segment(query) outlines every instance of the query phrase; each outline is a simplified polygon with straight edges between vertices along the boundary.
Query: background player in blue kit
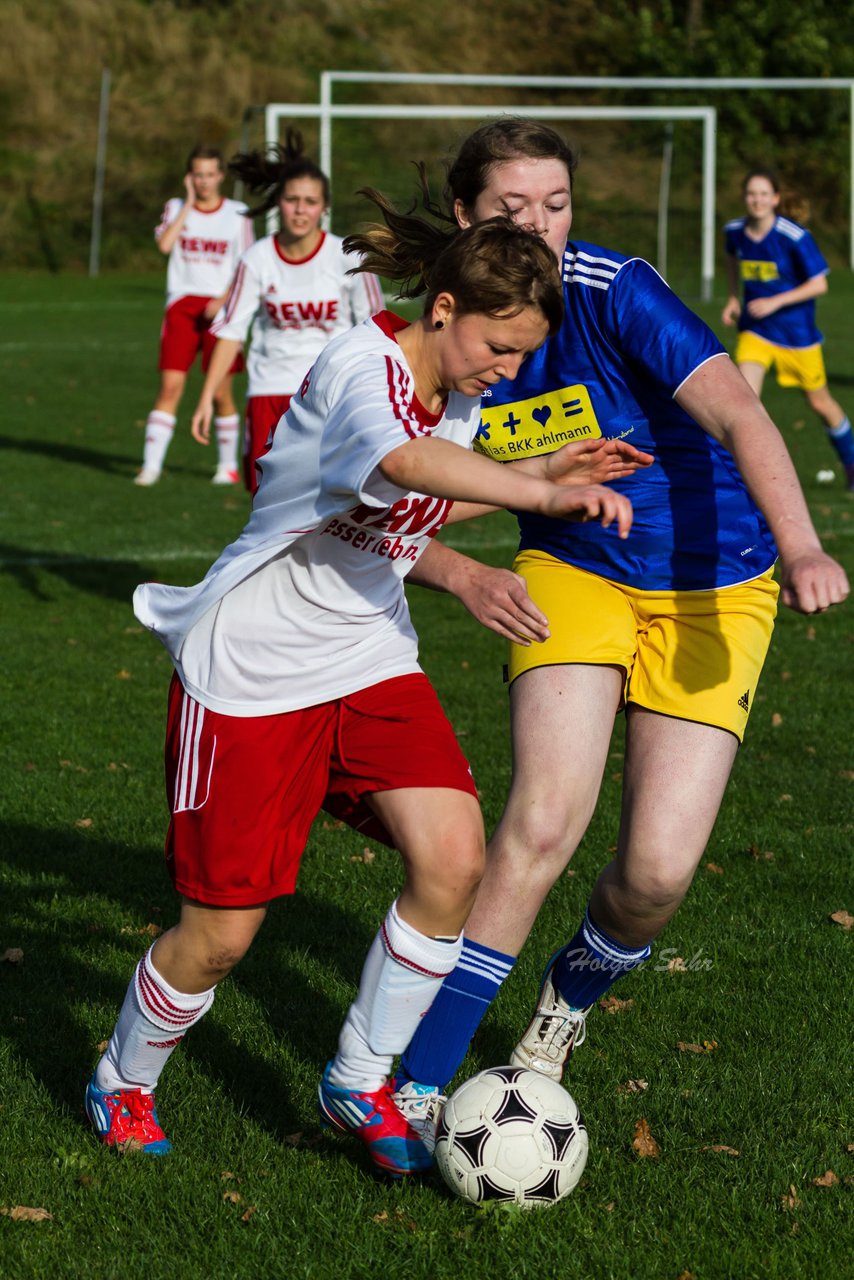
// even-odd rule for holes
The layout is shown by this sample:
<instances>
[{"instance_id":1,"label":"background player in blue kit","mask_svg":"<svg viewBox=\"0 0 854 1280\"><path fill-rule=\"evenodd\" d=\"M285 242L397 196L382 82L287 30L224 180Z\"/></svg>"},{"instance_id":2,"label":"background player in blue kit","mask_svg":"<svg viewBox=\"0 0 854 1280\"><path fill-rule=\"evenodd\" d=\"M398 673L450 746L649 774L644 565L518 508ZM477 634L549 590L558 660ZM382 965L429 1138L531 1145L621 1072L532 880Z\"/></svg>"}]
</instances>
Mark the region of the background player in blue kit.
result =
<instances>
[{"instance_id":1,"label":"background player in blue kit","mask_svg":"<svg viewBox=\"0 0 854 1280\"><path fill-rule=\"evenodd\" d=\"M479 1022L512 967L544 899L581 840L595 808L617 710L627 710L622 812L616 855L601 872L577 932L547 965L536 1014L511 1060L559 1079L572 1046L582 1041L587 1011L619 977L639 965L686 893L709 838L755 695L776 612L775 560L779 554L783 601L808 614L843 600L849 588L843 569L822 551L789 455L777 429L712 332L680 302L649 263L593 244L569 241L573 154L559 134L538 122L504 116L468 137L449 173L449 195L455 217L465 226L504 211L542 236L563 267L565 317L560 331L526 361L513 384L503 381L485 393L476 447L498 460L547 453L570 439L622 438L655 457L654 465L610 486L631 495L635 515L631 536L623 541L594 526L566 526L520 513L521 545L514 567L545 616L537 645L510 645L513 778L505 811L496 829L459 960L403 1057L395 1098L428 1137L437 1095L457 1071ZM477 618L496 628L496 604L505 576L434 541L417 567L413 579L453 591Z\"/></svg>"},{"instance_id":2,"label":"background player in blue kit","mask_svg":"<svg viewBox=\"0 0 854 1280\"><path fill-rule=\"evenodd\" d=\"M828 265L809 230L779 213L780 189L777 177L768 170L754 170L747 175L742 186L747 215L726 224L725 239L729 296L721 316L724 324L738 323L739 336L734 359L752 388L761 396L766 371L774 365L779 385L802 389L810 406L824 422L830 440L844 468L849 489L854 489L854 434L845 412L829 391L821 347L822 337L815 320L815 300L827 292ZM739 298L740 285L744 295L743 305Z\"/></svg>"}]
</instances>

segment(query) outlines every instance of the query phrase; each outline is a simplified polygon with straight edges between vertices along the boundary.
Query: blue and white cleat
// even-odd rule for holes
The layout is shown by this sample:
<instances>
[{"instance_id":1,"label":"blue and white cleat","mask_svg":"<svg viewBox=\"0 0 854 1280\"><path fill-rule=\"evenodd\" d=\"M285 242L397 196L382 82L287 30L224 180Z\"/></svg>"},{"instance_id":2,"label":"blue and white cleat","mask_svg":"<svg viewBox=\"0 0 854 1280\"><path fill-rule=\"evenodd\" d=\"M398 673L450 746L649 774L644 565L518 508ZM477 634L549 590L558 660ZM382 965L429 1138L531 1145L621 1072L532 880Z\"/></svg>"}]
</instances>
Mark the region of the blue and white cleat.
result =
<instances>
[{"instance_id":1,"label":"blue and white cleat","mask_svg":"<svg viewBox=\"0 0 854 1280\"><path fill-rule=\"evenodd\" d=\"M173 1149L159 1124L152 1093L146 1093L139 1089L122 1089L104 1092L96 1088L94 1074L87 1087L85 1098L85 1108L87 1116L99 1138L105 1145L127 1150L138 1149L159 1157L167 1154Z\"/></svg>"},{"instance_id":2,"label":"blue and white cleat","mask_svg":"<svg viewBox=\"0 0 854 1280\"><path fill-rule=\"evenodd\" d=\"M358 1092L334 1085L329 1080L331 1061L326 1067L318 1089L318 1105L322 1127L332 1127L354 1136L364 1144L376 1168L396 1178L426 1171L432 1167L432 1156L414 1128L395 1105L392 1082L388 1082L377 1092Z\"/></svg>"},{"instance_id":3,"label":"blue and white cleat","mask_svg":"<svg viewBox=\"0 0 854 1280\"><path fill-rule=\"evenodd\" d=\"M437 1130L447 1099L437 1086L424 1084L409 1080L401 1083L396 1080L393 1083L393 1100L396 1107L402 1114L409 1124L418 1134L427 1150L432 1154L435 1149Z\"/></svg>"}]
</instances>

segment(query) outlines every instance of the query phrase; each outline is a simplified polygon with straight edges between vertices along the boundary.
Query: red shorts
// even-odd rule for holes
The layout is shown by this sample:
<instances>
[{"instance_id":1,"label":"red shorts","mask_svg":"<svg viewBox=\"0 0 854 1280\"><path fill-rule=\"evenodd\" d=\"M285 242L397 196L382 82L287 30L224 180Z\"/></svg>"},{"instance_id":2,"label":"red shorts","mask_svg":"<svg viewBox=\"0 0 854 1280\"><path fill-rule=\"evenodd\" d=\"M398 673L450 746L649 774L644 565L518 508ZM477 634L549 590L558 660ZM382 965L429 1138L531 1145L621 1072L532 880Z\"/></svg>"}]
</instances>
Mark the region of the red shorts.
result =
<instances>
[{"instance_id":1,"label":"red shorts","mask_svg":"<svg viewBox=\"0 0 854 1280\"><path fill-rule=\"evenodd\" d=\"M369 805L371 793L408 787L447 788L477 795L470 769L428 678L420 673L390 679L346 697L296 711L249 718L226 716L204 708L187 694L175 675L170 688L166 743L166 782L172 815L166 842L166 860L175 888L186 897L211 906L237 907L259 905L294 891L299 865L313 821L321 808L365 835L391 845L390 837Z\"/></svg>"},{"instance_id":2,"label":"red shorts","mask_svg":"<svg viewBox=\"0 0 854 1280\"><path fill-rule=\"evenodd\" d=\"M249 397L246 410L243 455L243 473L245 486L253 497L258 488L259 478L255 463L267 450L268 442L272 443L272 434L282 415L286 412L291 400L291 395L258 395Z\"/></svg>"},{"instance_id":3,"label":"red shorts","mask_svg":"<svg viewBox=\"0 0 854 1280\"><path fill-rule=\"evenodd\" d=\"M205 318L204 311L211 299L207 297L185 296L174 302L166 310L161 329L161 341L158 367L161 371L168 370L188 372L200 350L202 353L202 370L207 370L216 341L210 332L211 318ZM244 361L242 353L238 353L229 372L233 374L244 370Z\"/></svg>"}]
</instances>

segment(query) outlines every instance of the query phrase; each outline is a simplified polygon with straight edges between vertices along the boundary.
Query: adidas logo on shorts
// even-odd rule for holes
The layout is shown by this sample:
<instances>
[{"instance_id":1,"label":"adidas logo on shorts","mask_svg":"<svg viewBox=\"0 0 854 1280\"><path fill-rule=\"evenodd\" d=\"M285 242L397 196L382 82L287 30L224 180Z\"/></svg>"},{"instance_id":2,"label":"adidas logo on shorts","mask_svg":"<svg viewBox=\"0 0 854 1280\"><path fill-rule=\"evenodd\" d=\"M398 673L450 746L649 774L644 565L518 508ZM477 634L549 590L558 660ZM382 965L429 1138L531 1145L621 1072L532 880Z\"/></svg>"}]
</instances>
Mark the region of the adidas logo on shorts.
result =
<instances>
[{"instance_id":1,"label":"adidas logo on shorts","mask_svg":"<svg viewBox=\"0 0 854 1280\"><path fill-rule=\"evenodd\" d=\"M746 713L749 709L749 689L738 699L738 704Z\"/></svg>"}]
</instances>

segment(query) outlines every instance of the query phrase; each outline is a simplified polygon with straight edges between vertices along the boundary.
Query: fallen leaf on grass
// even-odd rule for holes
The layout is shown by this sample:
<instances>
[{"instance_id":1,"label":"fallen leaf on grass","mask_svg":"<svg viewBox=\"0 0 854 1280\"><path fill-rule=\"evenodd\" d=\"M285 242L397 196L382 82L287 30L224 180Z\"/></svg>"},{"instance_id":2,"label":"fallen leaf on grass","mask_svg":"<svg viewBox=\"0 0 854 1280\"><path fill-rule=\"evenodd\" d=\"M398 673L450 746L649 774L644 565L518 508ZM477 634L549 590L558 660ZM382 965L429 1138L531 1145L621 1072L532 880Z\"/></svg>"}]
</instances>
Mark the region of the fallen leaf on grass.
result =
<instances>
[{"instance_id":1,"label":"fallen leaf on grass","mask_svg":"<svg viewBox=\"0 0 854 1280\"><path fill-rule=\"evenodd\" d=\"M854 925L854 917L845 910L840 910L830 914L829 919L843 928L846 932L851 930Z\"/></svg>"},{"instance_id":2,"label":"fallen leaf on grass","mask_svg":"<svg viewBox=\"0 0 854 1280\"><path fill-rule=\"evenodd\" d=\"M220 1177L222 1181L235 1181L240 1182L240 1179L233 1172L229 1171L222 1171Z\"/></svg>"},{"instance_id":3,"label":"fallen leaf on grass","mask_svg":"<svg viewBox=\"0 0 854 1280\"><path fill-rule=\"evenodd\" d=\"M641 1079L630 1079L622 1084L617 1086L616 1092L621 1095L636 1094L645 1091L648 1087L648 1081Z\"/></svg>"},{"instance_id":4,"label":"fallen leaf on grass","mask_svg":"<svg viewBox=\"0 0 854 1280\"><path fill-rule=\"evenodd\" d=\"M117 672L115 678L121 680L127 680L131 679L131 674L127 669L122 669Z\"/></svg>"},{"instance_id":5,"label":"fallen leaf on grass","mask_svg":"<svg viewBox=\"0 0 854 1280\"><path fill-rule=\"evenodd\" d=\"M683 1270L676 1279L679 1280L696 1280L695 1274L687 1270Z\"/></svg>"},{"instance_id":6,"label":"fallen leaf on grass","mask_svg":"<svg viewBox=\"0 0 854 1280\"><path fill-rule=\"evenodd\" d=\"M372 1221L378 1223L383 1223L389 1221L389 1215L387 1211L384 1210L372 1216Z\"/></svg>"},{"instance_id":7,"label":"fallen leaf on grass","mask_svg":"<svg viewBox=\"0 0 854 1280\"><path fill-rule=\"evenodd\" d=\"M718 1042L705 1040L701 1044L678 1041L676 1047L681 1052L689 1052L697 1054L707 1054L712 1052L718 1048Z\"/></svg>"},{"instance_id":8,"label":"fallen leaf on grass","mask_svg":"<svg viewBox=\"0 0 854 1280\"><path fill-rule=\"evenodd\" d=\"M846 1150L849 1154L854 1155L854 1143L848 1143L846 1146Z\"/></svg>"},{"instance_id":9,"label":"fallen leaf on grass","mask_svg":"<svg viewBox=\"0 0 854 1280\"><path fill-rule=\"evenodd\" d=\"M366 847L363 851L361 855L352 855L350 859L353 862L368 864L372 863L375 859L376 855L374 851Z\"/></svg>"},{"instance_id":10,"label":"fallen leaf on grass","mask_svg":"<svg viewBox=\"0 0 854 1280\"><path fill-rule=\"evenodd\" d=\"M811 624L807 627L806 634L806 639L809 641L814 641L816 637L816 631L814 626Z\"/></svg>"},{"instance_id":11,"label":"fallen leaf on grass","mask_svg":"<svg viewBox=\"0 0 854 1280\"><path fill-rule=\"evenodd\" d=\"M740 1157L739 1151L725 1144L714 1144L712 1145L704 1146L700 1148L701 1152L711 1152L717 1154L724 1154L733 1157Z\"/></svg>"},{"instance_id":12,"label":"fallen leaf on grass","mask_svg":"<svg viewBox=\"0 0 854 1280\"><path fill-rule=\"evenodd\" d=\"M776 712L772 714L771 723L773 727L779 727L783 722L783 716L779 713Z\"/></svg>"},{"instance_id":13,"label":"fallen leaf on grass","mask_svg":"<svg viewBox=\"0 0 854 1280\"><path fill-rule=\"evenodd\" d=\"M843 770L839 772L839 776L847 780L854 780L854 770Z\"/></svg>"},{"instance_id":14,"label":"fallen leaf on grass","mask_svg":"<svg viewBox=\"0 0 854 1280\"><path fill-rule=\"evenodd\" d=\"M710 872L720 875L724 875L724 868L713 862L709 862L705 864L705 869Z\"/></svg>"},{"instance_id":15,"label":"fallen leaf on grass","mask_svg":"<svg viewBox=\"0 0 854 1280\"><path fill-rule=\"evenodd\" d=\"M788 1192L781 1197L781 1203L784 1211L792 1211L800 1206L801 1202L796 1190L794 1184L790 1184Z\"/></svg>"},{"instance_id":16,"label":"fallen leaf on grass","mask_svg":"<svg viewBox=\"0 0 854 1280\"><path fill-rule=\"evenodd\" d=\"M342 820L338 820L331 822L323 819L322 824L322 830L338 830L344 828L345 824Z\"/></svg>"},{"instance_id":17,"label":"fallen leaf on grass","mask_svg":"<svg viewBox=\"0 0 854 1280\"><path fill-rule=\"evenodd\" d=\"M838 1184L839 1178L832 1169L828 1169L824 1174L812 1180L814 1186L825 1188Z\"/></svg>"},{"instance_id":18,"label":"fallen leaf on grass","mask_svg":"<svg viewBox=\"0 0 854 1280\"><path fill-rule=\"evenodd\" d=\"M107 1049L109 1044L109 1040L101 1040L96 1047L97 1052L101 1054L105 1053Z\"/></svg>"},{"instance_id":19,"label":"fallen leaf on grass","mask_svg":"<svg viewBox=\"0 0 854 1280\"><path fill-rule=\"evenodd\" d=\"M615 996L607 996L599 1000L599 1007L609 1014L613 1015L627 1011L632 1008L635 1002L633 998L623 1000Z\"/></svg>"},{"instance_id":20,"label":"fallen leaf on grass","mask_svg":"<svg viewBox=\"0 0 854 1280\"><path fill-rule=\"evenodd\" d=\"M651 1132L649 1124L644 1117L635 1122L635 1134L632 1145L639 1158L657 1158L660 1154L660 1147Z\"/></svg>"},{"instance_id":21,"label":"fallen leaf on grass","mask_svg":"<svg viewBox=\"0 0 854 1280\"><path fill-rule=\"evenodd\" d=\"M75 821L75 827L78 829L87 829L92 827L94 821L90 818L85 818Z\"/></svg>"},{"instance_id":22,"label":"fallen leaf on grass","mask_svg":"<svg viewBox=\"0 0 854 1280\"><path fill-rule=\"evenodd\" d=\"M251 1204L241 1216L240 1220L245 1223L248 1223L257 1210L257 1206Z\"/></svg>"},{"instance_id":23,"label":"fallen leaf on grass","mask_svg":"<svg viewBox=\"0 0 854 1280\"><path fill-rule=\"evenodd\" d=\"M223 1201L228 1203L239 1204L243 1202L243 1198L241 1194L235 1190L230 1190L223 1193Z\"/></svg>"},{"instance_id":24,"label":"fallen leaf on grass","mask_svg":"<svg viewBox=\"0 0 854 1280\"><path fill-rule=\"evenodd\" d=\"M0 1214L6 1216L15 1221L25 1221L36 1222L53 1220L52 1215L48 1211L43 1208L36 1208L24 1206L15 1206L11 1208L0 1208Z\"/></svg>"},{"instance_id":25,"label":"fallen leaf on grass","mask_svg":"<svg viewBox=\"0 0 854 1280\"><path fill-rule=\"evenodd\" d=\"M683 957L678 956L670 959L667 965L667 971L670 973L687 971L686 965Z\"/></svg>"},{"instance_id":26,"label":"fallen leaf on grass","mask_svg":"<svg viewBox=\"0 0 854 1280\"><path fill-rule=\"evenodd\" d=\"M605 1212L613 1212L615 1209L616 1202L613 1201L603 1206Z\"/></svg>"},{"instance_id":27,"label":"fallen leaf on grass","mask_svg":"<svg viewBox=\"0 0 854 1280\"><path fill-rule=\"evenodd\" d=\"M0 962L6 962L14 964L18 964L22 962L25 954L21 948L13 947L7 949L0 957Z\"/></svg>"}]
</instances>

